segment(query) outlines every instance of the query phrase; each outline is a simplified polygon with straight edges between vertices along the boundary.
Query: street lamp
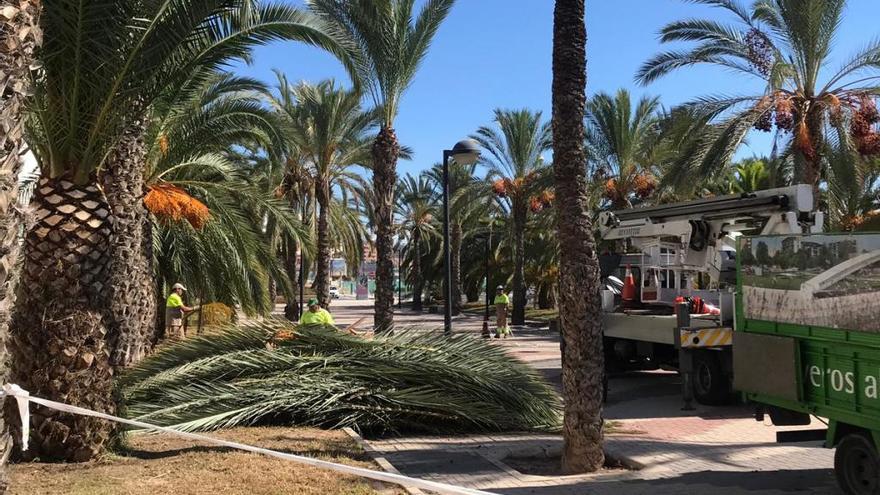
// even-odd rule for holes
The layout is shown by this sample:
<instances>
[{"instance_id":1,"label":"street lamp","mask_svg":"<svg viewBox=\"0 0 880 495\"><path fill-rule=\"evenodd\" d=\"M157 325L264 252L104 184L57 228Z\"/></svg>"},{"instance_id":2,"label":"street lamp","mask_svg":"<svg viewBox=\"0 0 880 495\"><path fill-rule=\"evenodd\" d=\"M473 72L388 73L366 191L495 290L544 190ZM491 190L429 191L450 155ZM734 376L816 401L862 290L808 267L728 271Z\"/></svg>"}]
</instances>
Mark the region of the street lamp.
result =
<instances>
[{"instance_id":1,"label":"street lamp","mask_svg":"<svg viewBox=\"0 0 880 495\"><path fill-rule=\"evenodd\" d=\"M442 162L443 174L443 234L444 238L443 249L445 269L444 273L445 289L444 334L451 334L452 330L451 315L452 304L451 265L449 226L449 163L450 158L460 165L467 165L475 163L479 159L480 153L479 143L471 139L464 139L455 144L451 150L443 150L443 158Z\"/></svg>"}]
</instances>

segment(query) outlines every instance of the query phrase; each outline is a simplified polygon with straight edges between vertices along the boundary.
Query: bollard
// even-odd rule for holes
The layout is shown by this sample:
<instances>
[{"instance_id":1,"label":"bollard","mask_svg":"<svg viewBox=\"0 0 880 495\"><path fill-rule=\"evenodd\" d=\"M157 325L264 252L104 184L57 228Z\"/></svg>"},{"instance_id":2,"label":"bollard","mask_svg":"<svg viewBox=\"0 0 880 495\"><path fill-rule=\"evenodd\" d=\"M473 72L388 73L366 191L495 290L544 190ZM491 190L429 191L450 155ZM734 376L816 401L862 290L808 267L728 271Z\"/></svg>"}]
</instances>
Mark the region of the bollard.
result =
<instances>
[{"instance_id":1,"label":"bollard","mask_svg":"<svg viewBox=\"0 0 880 495\"><path fill-rule=\"evenodd\" d=\"M681 347L681 332L690 327L690 306L689 302L683 302L676 305L676 337L675 342L679 352L679 371L682 378L682 392L683 404L682 411L691 411L695 410L693 403L693 356L691 351Z\"/></svg>"}]
</instances>

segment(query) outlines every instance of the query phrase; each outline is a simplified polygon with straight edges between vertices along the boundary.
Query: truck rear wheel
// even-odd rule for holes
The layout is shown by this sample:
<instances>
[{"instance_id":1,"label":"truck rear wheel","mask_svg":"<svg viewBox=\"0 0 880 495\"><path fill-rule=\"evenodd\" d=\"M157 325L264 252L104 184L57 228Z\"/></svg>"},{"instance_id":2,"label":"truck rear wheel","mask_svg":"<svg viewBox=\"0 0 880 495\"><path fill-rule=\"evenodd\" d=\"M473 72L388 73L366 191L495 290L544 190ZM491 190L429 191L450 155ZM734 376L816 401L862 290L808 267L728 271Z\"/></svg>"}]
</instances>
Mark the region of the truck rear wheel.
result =
<instances>
[{"instance_id":1,"label":"truck rear wheel","mask_svg":"<svg viewBox=\"0 0 880 495\"><path fill-rule=\"evenodd\" d=\"M693 387L694 397L698 403L705 405L722 405L728 403L731 397L730 383L728 377L724 374L719 353L713 351L695 352L693 359Z\"/></svg>"},{"instance_id":2,"label":"truck rear wheel","mask_svg":"<svg viewBox=\"0 0 880 495\"><path fill-rule=\"evenodd\" d=\"M835 473L838 483L843 491L849 495L880 495L880 459L874 443L864 434L849 434L840 441L835 451Z\"/></svg>"}]
</instances>

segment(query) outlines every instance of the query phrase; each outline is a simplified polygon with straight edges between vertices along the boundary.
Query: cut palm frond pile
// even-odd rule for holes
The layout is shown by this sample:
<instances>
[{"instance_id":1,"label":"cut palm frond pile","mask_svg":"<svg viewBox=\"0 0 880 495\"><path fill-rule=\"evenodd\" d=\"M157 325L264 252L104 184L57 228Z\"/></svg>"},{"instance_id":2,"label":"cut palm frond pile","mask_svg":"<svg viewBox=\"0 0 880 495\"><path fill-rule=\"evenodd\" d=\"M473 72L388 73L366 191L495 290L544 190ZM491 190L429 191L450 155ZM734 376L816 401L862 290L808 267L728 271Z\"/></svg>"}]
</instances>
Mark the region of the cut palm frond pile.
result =
<instances>
[{"instance_id":1,"label":"cut palm frond pile","mask_svg":"<svg viewBox=\"0 0 880 495\"><path fill-rule=\"evenodd\" d=\"M331 327L293 327L287 322L274 320L229 328L219 333L190 339L160 351L120 378L129 417L186 431L200 431L247 425L304 425L331 428L349 427L373 434L409 432L440 433L488 431L556 430L559 426L560 401L554 390L528 366L505 353L502 348L468 335L445 337L441 333L409 330L369 340L341 333Z\"/></svg>"}]
</instances>

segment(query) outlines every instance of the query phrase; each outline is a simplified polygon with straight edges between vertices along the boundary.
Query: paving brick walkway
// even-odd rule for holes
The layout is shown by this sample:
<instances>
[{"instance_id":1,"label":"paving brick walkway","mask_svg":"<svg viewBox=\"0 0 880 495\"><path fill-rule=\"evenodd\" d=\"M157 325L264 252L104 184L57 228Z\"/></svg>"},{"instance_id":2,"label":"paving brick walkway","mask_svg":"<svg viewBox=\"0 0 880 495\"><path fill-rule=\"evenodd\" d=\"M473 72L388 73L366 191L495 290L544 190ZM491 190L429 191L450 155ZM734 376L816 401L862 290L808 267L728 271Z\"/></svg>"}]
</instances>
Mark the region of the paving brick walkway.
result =
<instances>
[{"instance_id":1,"label":"paving brick walkway","mask_svg":"<svg viewBox=\"0 0 880 495\"><path fill-rule=\"evenodd\" d=\"M814 446L785 446L768 443L706 442L686 442L655 439L639 435L610 435L606 440L608 455L644 465L639 471L607 470L592 475L553 477L522 475L505 464L504 459L510 456L551 456L561 451L562 439L556 435L506 434L501 435L442 438L424 437L369 441L371 447L404 474L504 494L530 494L553 495L582 494L681 494L709 493L732 494L837 493L830 468L832 463L831 452Z\"/></svg>"}]
</instances>

